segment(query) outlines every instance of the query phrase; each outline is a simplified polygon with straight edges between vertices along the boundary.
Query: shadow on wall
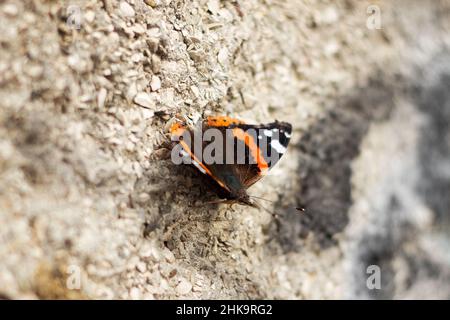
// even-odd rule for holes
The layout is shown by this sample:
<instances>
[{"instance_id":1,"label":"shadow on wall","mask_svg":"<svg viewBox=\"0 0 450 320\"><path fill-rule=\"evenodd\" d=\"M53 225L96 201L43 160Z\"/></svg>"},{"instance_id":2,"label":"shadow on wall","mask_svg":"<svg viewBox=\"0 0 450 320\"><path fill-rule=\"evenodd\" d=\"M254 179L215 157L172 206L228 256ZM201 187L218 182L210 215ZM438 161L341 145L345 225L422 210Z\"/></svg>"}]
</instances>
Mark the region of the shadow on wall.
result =
<instances>
[{"instance_id":1,"label":"shadow on wall","mask_svg":"<svg viewBox=\"0 0 450 320\"><path fill-rule=\"evenodd\" d=\"M450 90L450 68L448 67L441 72L435 70L442 70L442 67L450 65L450 56L442 56L435 60L431 78L431 85L425 84L418 84L416 88L417 104L420 110L428 116L428 123L423 129L419 149L419 156L421 167L422 182L418 187L418 193L422 195L423 199L435 214L436 224L448 229L450 222Z\"/></svg>"},{"instance_id":2,"label":"shadow on wall","mask_svg":"<svg viewBox=\"0 0 450 320\"><path fill-rule=\"evenodd\" d=\"M419 137L416 151L418 179L413 191L418 201L431 211L431 227L425 227L420 230L403 218L409 216L408 208L401 197L392 195L385 214L387 218L385 223L386 235L378 234L362 237L359 244L358 257L360 266L375 265L380 266L382 273L380 290L369 290L364 285L357 289L358 296L380 299L403 298L428 299L448 299L450 295L449 285L450 281L450 263L447 255L450 244L450 94L448 90L450 83L449 55L442 54L431 60L432 62L419 72L418 80L411 81L407 96L408 100L423 116L425 120L418 133ZM364 271L354 277L359 279L354 283L364 283L363 279L368 277Z\"/></svg>"},{"instance_id":3,"label":"shadow on wall","mask_svg":"<svg viewBox=\"0 0 450 320\"><path fill-rule=\"evenodd\" d=\"M385 193L377 199L367 199L368 204L385 200L386 205L379 204L380 212L372 208L373 215L380 215L378 226L369 226L355 240L355 251L347 258L352 265L353 291L354 297L379 298L387 299L402 297L421 298L450 297L450 291L445 289L450 281L449 265L441 255L448 251L450 244L449 230L450 222L450 106L450 68L444 66L449 65L450 56L443 54L435 59L413 79L401 78L387 79L379 75L364 88L360 88L337 103L327 115L308 130L297 147L302 151L298 172L299 187L297 199L310 211L301 218L287 210L280 222L279 231L273 230L274 235L284 252L301 251L302 239L312 232L322 249L339 244L334 235L344 231L349 222L349 210L352 205L351 164L359 155L361 144L372 122L389 123L394 109L394 96L409 102L425 120L418 132L419 137L415 153L410 156L417 157L417 185L409 186L398 185L391 190L382 189ZM404 204L409 198L402 198L402 191L397 194L398 188L410 188L419 202L432 211L432 229L419 230L409 222L409 206ZM369 290L366 286L366 268L370 265L378 265L382 271L381 290ZM431 247L440 249L426 251L422 244L424 237ZM406 118L400 121L410 121ZM367 224L373 223L368 219Z\"/></svg>"},{"instance_id":4,"label":"shadow on wall","mask_svg":"<svg viewBox=\"0 0 450 320\"><path fill-rule=\"evenodd\" d=\"M351 205L351 161L358 156L360 144L368 130L370 123L374 121L380 121L388 119L393 106L393 89L389 81L378 75L368 83L367 87L359 88L348 96L337 101L336 105L331 107L326 116L318 120L307 132L296 147L301 150L301 157L298 168L298 185L302 187L298 192L297 198L308 212L299 220L298 215L287 212L283 217L278 235L279 243L286 252L299 250L299 238L304 238L312 231L320 245L324 247L335 245L337 241L332 237L343 230L348 223L348 210Z\"/></svg>"}]
</instances>

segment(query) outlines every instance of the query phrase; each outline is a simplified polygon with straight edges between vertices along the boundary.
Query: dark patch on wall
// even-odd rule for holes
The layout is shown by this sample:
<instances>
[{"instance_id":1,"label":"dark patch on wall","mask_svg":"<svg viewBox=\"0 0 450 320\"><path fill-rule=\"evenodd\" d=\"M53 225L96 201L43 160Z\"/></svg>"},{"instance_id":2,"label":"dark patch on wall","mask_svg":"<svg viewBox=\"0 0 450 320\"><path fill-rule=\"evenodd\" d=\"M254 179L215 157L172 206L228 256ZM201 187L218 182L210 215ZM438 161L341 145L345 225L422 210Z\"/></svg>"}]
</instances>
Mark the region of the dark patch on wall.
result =
<instances>
[{"instance_id":1,"label":"dark patch on wall","mask_svg":"<svg viewBox=\"0 0 450 320\"><path fill-rule=\"evenodd\" d=\"M389 194L391 200L385 210L379 213L383 218L383 225L375 227L376 233L368 235L362 234L355 253L354 272L351 276L355 285L355 296L376 299L388 299L412 296L419 298L443 298L446 294L450 277L445 259L439 259L439 254L434 252L426 252L421 246L417 237L419 233L416 226L408 223L408 212L401 198ZM443 67L449 63L449 57L444 55L431 60L431 64L419 71L417 76L405 83L406 90L399 92L425 116L426 122L420 129L417 150L419 178L415 187L417 195L432 212L434 219L432 234L441 231L447 232L450 220L450 94L450 70ZM365 269L370 265L378 265L381 270L381 290L369 290L365 284L368 276ZM393 265L394 260L402 262L398 266ZM402 277L396 277L401 271Z\"/></svg>"},{"instance_id":2,"label":"dark patch on wall","mask_svg":"<svg viewBox=\"0 0 450 320\"><path fill-rule=\"evenodd\" d=\"M4 123L0 124L6 128L10 133L12 140L14 144L23 156L23 160L20 165L25 177L29 183L34 185L43 184L49 181L51 176L54 172L54 167L55 151L50 143L48 138L51 133L51 127L48 123L47 119L51 116L47 114L42 114L29 116L24 113L22 114L11 114L6 117Z\"/></svg>"},{"instance_id":3,"label":"dark patch on wall","mask_svg":"<svg viewBox=\"0 0 450 320\"><path fill-rule=\"evenodd\" d=\"M449 226L450 222L450 90L450 69L441 73L433 74L431 82L422 87L417 87L417 99L420 110L427 115L428 120L421 133L421 138L418 153L421 168L421 182L418 188L418 192L423 198L425 202L433 211L437 224ZM436 59L436 63L444 66L450 64L450 57L446 59Z\"/></svg>"},{"instance_id":4,"label":"dark patch on wall","mask_svg":"<svg viewBox=\"0 0 450 320\"><path fill-rule=\"evenodd\" d=\"M298 250L299 239L305 237L312 231L322 248L338 244L334 235L342 231L348 223L348 210L351 205L351 163L359 154L360 144L367 132L371 122L384 120L388 118L393 107L393 87L390 81L378 75L364 87L359 88L349 95L338 100L325 115L307 130L297 147L302 151L298 169L298 185L301 186L297 198L300 204L306 208L306 212L300 220L298 215L286 214L280 221L280 226L277 238L284 251Z\"/></svg>"}]
</instances>

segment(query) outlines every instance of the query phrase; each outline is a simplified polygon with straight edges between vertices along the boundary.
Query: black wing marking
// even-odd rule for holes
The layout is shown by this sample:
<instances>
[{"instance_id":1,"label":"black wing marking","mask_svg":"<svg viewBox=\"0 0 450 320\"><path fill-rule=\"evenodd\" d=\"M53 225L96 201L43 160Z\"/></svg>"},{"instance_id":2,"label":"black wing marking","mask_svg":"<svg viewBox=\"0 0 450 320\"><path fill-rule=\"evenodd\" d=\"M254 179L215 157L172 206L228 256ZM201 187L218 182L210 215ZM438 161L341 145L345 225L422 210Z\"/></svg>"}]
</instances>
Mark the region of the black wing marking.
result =
<instances>
[{"instance_id":1,"label":"black wing marking","mask_svg":"<svg viewBox=\"0 0 450 320\"><path fill-rule=\"evenodd\" d=\"M292 127L289 123L276 121L276 122L260 125L236 124L226 128L221 128L224 138L226 134L224 130L229 129L237 128L241 129L249 135L259 149L256 153L261 155L263 159L258 160L254 158L253 154L249 148L246 148L244 163L239 163L237 157L237 149L242 147L243 141L238 139L234 139L234 152L235 156L233 165L213 165L212 171L218 176L223 175L238 177L238 182L232 181L232 189L242 188L246 189L262 178L267 172L271 168L276 164L285 152L290 140L292 131ZM225 153L229 150L225 144L224 146ZM260 163L265 161L266 165Z\"/></svg>"}]
</instances>

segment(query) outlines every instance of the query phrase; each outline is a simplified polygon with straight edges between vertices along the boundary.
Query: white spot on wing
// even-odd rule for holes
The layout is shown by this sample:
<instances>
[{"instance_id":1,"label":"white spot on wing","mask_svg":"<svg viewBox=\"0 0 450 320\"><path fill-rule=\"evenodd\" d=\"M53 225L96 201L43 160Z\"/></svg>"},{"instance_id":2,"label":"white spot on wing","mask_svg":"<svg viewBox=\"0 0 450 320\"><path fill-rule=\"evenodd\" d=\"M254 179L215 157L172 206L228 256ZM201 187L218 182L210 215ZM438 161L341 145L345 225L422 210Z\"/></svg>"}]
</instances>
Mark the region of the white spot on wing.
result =
<instances>
[{"instance_id":1,"label":"white spot on wing","mask_svg":"<svg viewBox=\"0 0 450 320\"><path fill-rule=\"evenodd\" d=\"M184 157L189 157L189 155L185 150L181 150L181 155Z\"/></svg>"},{"instance_id":2,"label":"white spot on wing","mask_svg":"<svg viewBox=\"0 0 450 320\"><path fill-rule=\"evenodd\" d=\"M291 133L285 132L284 134L286 138L290 138L291 137Z\"/></svg>"},{"instance_id":3,"label":"white spot on wing","mask_svg":"<svg viewBox=\"0 0 450 320\"><path fill-rule=\"evenodd\" d=\"M267 129L266 128L263 132L264 135L270 137L272 137L272 133L273 135L272 131L271 131Z\"/></svg>"},{"instance_id":4,"label":"white spot on wing","mask_svg":"<svg viewBox=\"0 0 450 320\"><path fill-rule=\"evenodd\" d=\"M262 136L260 135L258 135L258 139L262 139Z\"/></svg>"},{"instance_id":5,"label":"white spot on wing","mask_svg":"<svg viewBox=\"0 0 450 320\"><path fill-rule=\"evenodd\" d=\"M201 168L201 166L197 161L193 160L192 161L192 162L196 168L200 170L203 174L206 174L206 172L202 166Z\"/></svg>"},{"instance_id":6,"label":"white spot on wing","mask_svg":"<svg viewBox=\"0 0 450 320\"><path fill-rule=\"evenodd\" d=\"M272 140L270 144L272 145L270 146L278 152L278 153L282 154L286 151L286 147L282 146L278 140Z\"/></svg>"}]
</instances>

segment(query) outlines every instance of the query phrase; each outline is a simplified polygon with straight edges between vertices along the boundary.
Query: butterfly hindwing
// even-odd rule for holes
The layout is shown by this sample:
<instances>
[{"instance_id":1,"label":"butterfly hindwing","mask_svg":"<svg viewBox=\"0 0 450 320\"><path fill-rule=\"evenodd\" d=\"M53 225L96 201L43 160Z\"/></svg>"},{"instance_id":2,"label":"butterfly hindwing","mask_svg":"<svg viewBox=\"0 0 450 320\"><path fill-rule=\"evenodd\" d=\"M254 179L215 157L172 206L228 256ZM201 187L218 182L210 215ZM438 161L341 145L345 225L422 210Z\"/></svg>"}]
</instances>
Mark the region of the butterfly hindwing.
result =
<instances>
[{"instance_id":1,"label":"butterfly hindwing","mask_svg":"<svg viewBox=\"0 0 450 320\"><path fill-rule=\"evenodd\" d=\"M196 152L194 134L193 130L190 130L185 126L179 123L175 123L170 130L173 141L178 141L178 145L175 146L183 159L184 163L189 163L196 167L199 171L207 176L227 192L231 192L230 188L220 179L214 173L209 166L204 163ZM204 146L200 150L202 153Z\"/></svg>"},{"instance_id":2,"label":"butterfly hindwing","mask_svg":"<svg viewBox=\"0 0 450 320\"><path fill-rule=\"evenodd\" d=\"M259 175L259 168L254 164L250 164L250 158L249 149L243 140L233 136L230 127L223 126L213 127L218 129L221 134L222 146L221 148L223 159L222 163L213 163L207 164L207 166L214 176L229 188L231 195L239 193L246 189L246 181L252 177ZM244 151L241 159L239 156L238 150ZM204 127L204 131L212 127L207 125ZM204 148L208 142L204 142Z\"/></svg>"}]
</instances>

